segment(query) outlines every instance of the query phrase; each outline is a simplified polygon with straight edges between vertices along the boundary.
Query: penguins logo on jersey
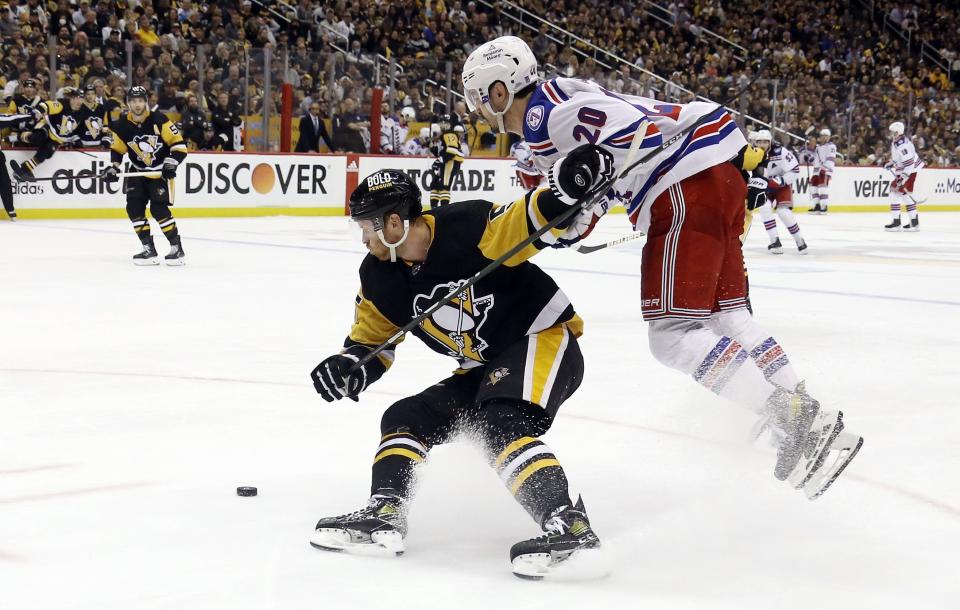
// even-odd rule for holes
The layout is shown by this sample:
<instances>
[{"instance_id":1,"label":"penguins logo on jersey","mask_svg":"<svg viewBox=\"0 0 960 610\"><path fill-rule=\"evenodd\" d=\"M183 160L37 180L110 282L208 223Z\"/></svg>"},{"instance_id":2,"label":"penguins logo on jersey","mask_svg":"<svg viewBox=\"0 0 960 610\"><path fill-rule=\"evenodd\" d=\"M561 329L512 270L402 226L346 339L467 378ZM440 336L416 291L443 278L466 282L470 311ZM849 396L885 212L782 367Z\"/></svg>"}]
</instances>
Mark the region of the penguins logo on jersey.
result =
<instances>
[{"instance_id":1,"label":"penguins logo on jersey","mask_svg":"<svg viewBox=\"0 0 960 610\"><path fill-rule=\"evenodd\" d=\"M153 165L156 156L161 146L159 135L139 135L134 138L133 142L128 143L129 148L134 151L143 163L148 166Z\"/></svg>"},{"instance_id":2,"label":"penguins logo on jersey","mask_svg":"<svg viewBox=\"0 0 960 610\"><path fill-rule=\"evenodd\" d=\"M59 134L62 136L68 136L72 134L78 125L77 121L75 120L73 116L67 115L61 118L59 129Z\"/></svg>"},{"instance_id":3,"label":"penguins logo on jersey","mask_svg":"<svg viewBox=\"0 0 960 610\"><path fill-rule=\"evenodd\" d=\"M420 324L421 329L433 339L445 346L451 356L484 362L483 351L488 347L488 343L480 334L490 310L494 305L494 295L476 296L471 286L435 312ZM419 315L458 286L457 282L436 285L429 295L421 294L413 299L414 315Z\"/></svg>"},{"instance_id":4,"label":"penguins logo on jersey","mask_svg":"<svg viewBox=\"0 0 960 610\"><path fill-rule=\"evenodd\" d=\"M90 117L85 121L85 125L90 134L95 137L99 135L103 128L102 121L99 117Z\"/></svg>"}]
</instances>

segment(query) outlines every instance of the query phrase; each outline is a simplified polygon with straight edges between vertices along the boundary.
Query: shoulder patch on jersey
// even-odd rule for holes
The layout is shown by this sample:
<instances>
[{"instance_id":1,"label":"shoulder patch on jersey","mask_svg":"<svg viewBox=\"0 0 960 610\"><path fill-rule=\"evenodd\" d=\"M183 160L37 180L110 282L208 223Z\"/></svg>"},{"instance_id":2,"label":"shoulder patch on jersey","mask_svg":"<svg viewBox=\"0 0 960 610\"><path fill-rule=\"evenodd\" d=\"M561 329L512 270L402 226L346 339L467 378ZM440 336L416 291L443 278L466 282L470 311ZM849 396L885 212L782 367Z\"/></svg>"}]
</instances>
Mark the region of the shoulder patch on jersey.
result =
<instances>
[{"instance_id":1,"label":"shoulder patch on jersey","mask_svg":"<svg viewBox=\"0 0 960 610\"><path fill-rule=\"evenodd\" d=\"M544 114L544 107L541 103L532 107L527 111L526 118L526 123L531 130L537 130L543 122Z\"/></svg>"}]
</instances>

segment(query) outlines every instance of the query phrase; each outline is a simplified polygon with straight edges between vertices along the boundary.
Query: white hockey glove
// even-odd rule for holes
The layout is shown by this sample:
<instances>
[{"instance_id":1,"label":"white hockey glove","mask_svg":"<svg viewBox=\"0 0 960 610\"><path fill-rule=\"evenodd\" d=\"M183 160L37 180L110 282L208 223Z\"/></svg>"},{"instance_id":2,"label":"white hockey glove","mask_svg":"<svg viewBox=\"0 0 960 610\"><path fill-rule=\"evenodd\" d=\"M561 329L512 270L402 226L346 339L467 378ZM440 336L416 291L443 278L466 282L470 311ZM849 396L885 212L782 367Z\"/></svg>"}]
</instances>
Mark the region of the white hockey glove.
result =
<instances>
[{"instance_id":1,"label":"white hockey glove","mask_svg":"<svg viewBox=\"0 0 960 610\"><path fill-rule=\"evenodd\" d=\"M585 144L575 149L554 163L549 170L547 176L550 189L560 200L568 205L574 205L580 201L597 186L601 184L614 175L614 160L613 155L601 147L590 144Z\"/></svg>"},{"instance_id":2,"label":"white hockey glove","mask_svg":"<svg viewBox=\"0 0 960 610\"><path fill-rule=\"evenodd\" d=\"M590 209L584 209L577 215L567 229L558 237L556 243L551 246L559 249L573 246L588 236L592 231L598 222L607 212L610 206L610 200L605 198Z\"/></svg>"}]
</instances>

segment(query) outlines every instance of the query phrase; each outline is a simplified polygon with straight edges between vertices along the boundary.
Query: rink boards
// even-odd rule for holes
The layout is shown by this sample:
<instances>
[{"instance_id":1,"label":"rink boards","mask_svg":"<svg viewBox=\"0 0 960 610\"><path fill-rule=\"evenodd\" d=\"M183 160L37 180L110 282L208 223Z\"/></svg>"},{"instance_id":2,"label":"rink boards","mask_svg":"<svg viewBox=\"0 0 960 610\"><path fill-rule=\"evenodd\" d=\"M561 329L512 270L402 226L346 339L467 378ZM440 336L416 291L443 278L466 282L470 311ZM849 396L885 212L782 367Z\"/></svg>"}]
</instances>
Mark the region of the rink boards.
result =
<instances>
[{"instance_id":1,"label":"rink boards","mask_svg":"<svg viewBox=\"0 0 960 610\"><path fill-rule=\"evenodd\" d=\"M343 215L347 198L359 178L382 168L397 168L408 172L424 192L424 203L427 204L432 158L359 155L264 153L194 153L181 165L174 185L176 214L180 216ZM110 184L91 178L70 179L73 176L96 176L110 162L107 151L60 151L38 168L37 177L57 177L57 180L14 184L15 202L21 218L125 218L125 201L120 183ZM886 211L892 174L880 167L841 166L836 168L830 187L830 211ZM510 158L467 158L452 190L453 200L483 199L507 203L523 193ZM914 196L925 210L960 210L960 168L923 169L918 176ZM794 189L794 204L801 210L809 203L809 168L804 167ZM33 154L28 150L4 151L8 159L23 162Z\"/></svg>"}]
</instances>

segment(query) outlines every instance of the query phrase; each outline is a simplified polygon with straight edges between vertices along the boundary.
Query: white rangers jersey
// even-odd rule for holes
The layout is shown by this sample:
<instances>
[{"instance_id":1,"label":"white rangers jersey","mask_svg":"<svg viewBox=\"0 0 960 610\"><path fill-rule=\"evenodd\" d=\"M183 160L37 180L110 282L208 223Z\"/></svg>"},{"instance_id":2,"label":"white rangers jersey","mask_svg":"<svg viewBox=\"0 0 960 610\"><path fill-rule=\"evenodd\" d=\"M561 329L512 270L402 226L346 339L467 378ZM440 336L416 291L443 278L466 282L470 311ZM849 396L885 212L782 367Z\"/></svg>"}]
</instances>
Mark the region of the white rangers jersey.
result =
<instances>
[{"instance_id":1,"label":"white rangers jersey","mask_svg":"<svg viewBox=\"0 0 960 610\"><path fill-rule=\"evenodd\" d=\"M419 137L413 138L403 143L400 149L400 154L407 156L416 156L429 155L430 151L429 144L422 143Z\"/></svg>"},{"instance_id":2,"label":"white rangers jersey","mask_svg":"<svg viewBox=\"0 0 960 610\"><path fill-rule=\"evenodd\" d=\"M891 143L891 154L892 170L897 178L904 180L908 179L910 175L915 173L924 167L924 164L917 153L913 143L906 137L902 135Z\"/></svg>"},{"instance_id":3,"label":"white rangers jersey","mask_svg":"<svg viewBox=\"0 0 960 610\"><path fill-rule=\"evenodd\" d=\"M381 123L380 148L382 153L387 154L400 154L401 147L407 137L408 128L400 125L398 121L392 117L382 117Z\"/></svg>"},{"instance_id":4,"label":"white rangers jersey","mask_svg":"<svg viewBox=\"0 0 960 610\"><path fill-rule=\"evenodd\" d=\"M544 175L553 163L580 145L588 143L601 145L614 155L616 171L622 170L636 130L643 120L651 120L635 161L704 117L708 117L702 125L643 166L636 168L611 188L604 203L611 207L618 203L624 205L636 230L645 231L649 228L651 202L671 185L711 167L731 160L747 143L733 119L724 109L710 103L666 104L654 99L613 93L592 82L567 78L558 78L539 84L527 104L522 135L533 153L534 163Z\"/></svg>"},{"instance_id":5,"label":"white rangers jersey","mask_svg":"<svg viewBox=\"0 0 960 610\"><path fill-rule=\"evenodd\" d=\"M828 176L832 175L835 165L837 150L836 145L832 142L828 142L824 144L818 144L814 150L813 167L814 173L826 172Z\"/></svg>"},{"instance_id":6,"label":"white rangers jersey","mask_svg":"<svg viewBox=\"0 0 960 610\"><path fill-rule=\"evenodd\" d=\"M800 175L800 164L798 159L791 150L783 146L773 145L768 152L767 164L763 174L773 188L779 188L785 186L792 185Z\"/></svg>"}]
</instances>

